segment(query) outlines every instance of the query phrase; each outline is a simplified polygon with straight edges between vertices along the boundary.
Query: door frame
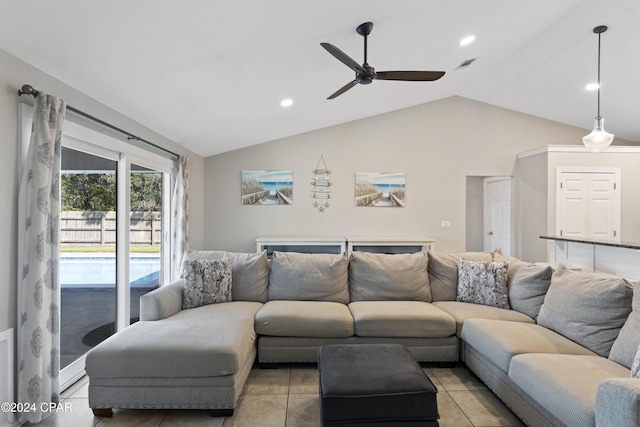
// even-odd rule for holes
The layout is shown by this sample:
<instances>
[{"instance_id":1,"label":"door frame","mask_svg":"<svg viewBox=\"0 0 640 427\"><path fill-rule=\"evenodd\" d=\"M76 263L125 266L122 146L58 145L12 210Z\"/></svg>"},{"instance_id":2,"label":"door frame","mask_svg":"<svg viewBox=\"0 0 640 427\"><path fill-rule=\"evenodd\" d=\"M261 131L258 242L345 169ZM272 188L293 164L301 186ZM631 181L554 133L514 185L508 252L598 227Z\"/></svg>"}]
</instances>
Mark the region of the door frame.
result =
<instances>
[{"instance_id":1,"label":"door frame","mask_svg":"<svg viewBox=\"0 0 640 427\"><path fill-rule=\"evenodd\" d=\"M484 219L483 224L483 249L486 251L491 251L495 248L490 248L490 239L489 235L490 229L489 200L487 196L487 184L495 182L505 181L509 181L510 201L510 210L509 208L510 216L509 220L510 230L510 244L509 251L511 256L514 256L514 231L513 227L514 219L514 197L513 176L495 176L493 177L485 177L483 180L483 203L484 207L483 214Z\"/></svg>"},{"instance_id":2,"label":"door frame","mask_svg":"<svg viewBox=\"0 0 640 427\"><path fill-rule=\"evenodd\" d=\"M574 166L568 167L561 166L556 168L556 184L555 188L556 192L555 211L555 232L556 236L560 236L560 230L559 211L562 200L562 193L560 189L563 173L578 173L595 174L600 173L605 174L614 174L614 177L616 186L614 190L615 197L614 206L614 217L615 223L614 228L617 232L616 237L612 240L620 241L621 239L621 185L621 168L617 167L593 167L591 166L579 167Z\"/></svg>"}]
</instances>

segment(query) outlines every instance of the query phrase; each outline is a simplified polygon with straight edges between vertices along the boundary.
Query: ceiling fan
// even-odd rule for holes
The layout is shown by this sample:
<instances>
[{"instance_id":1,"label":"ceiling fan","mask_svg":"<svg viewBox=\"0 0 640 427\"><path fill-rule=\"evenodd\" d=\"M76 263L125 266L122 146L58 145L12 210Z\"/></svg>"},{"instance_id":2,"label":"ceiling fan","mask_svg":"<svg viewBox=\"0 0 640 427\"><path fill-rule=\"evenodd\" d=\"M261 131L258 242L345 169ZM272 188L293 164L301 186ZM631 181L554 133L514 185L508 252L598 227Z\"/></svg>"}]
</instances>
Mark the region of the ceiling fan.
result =
<instances>
[{"instance_id":1,"label":"ceiling fan","mask_svg":"<svg viewBox=\"0 0 640 427\"><path fill-rule=\"evenodd\" d=\"M371 33L373 26L373 22L365 22L356 28L357 33L364 37L364 63L360 65L338 48L328 43L321 43L321 46L327 50L330 54L353 70L356 74L355 79L348 83L327 98L332 100L358 84L369 84L374 80L424 81L436 81L446 73L442 71L380 71L376 72L374 68L369 65L367 61L367 36Z\"/></svg>"}]
</instances>

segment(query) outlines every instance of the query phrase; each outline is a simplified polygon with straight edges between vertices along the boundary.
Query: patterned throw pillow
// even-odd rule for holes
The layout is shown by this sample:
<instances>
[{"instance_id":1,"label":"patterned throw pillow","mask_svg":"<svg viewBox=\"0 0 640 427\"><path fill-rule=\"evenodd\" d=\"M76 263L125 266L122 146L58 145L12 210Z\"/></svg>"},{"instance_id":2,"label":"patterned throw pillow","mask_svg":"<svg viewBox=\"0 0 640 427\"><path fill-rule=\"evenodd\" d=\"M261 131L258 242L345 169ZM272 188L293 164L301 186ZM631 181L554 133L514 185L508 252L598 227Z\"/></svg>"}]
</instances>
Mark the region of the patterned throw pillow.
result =
<instances>
[{"instance_id":1,"label":"patterned throw pillow","mask_svg":"<svg viewBox=\"0 0 640 427\"><path fill-rule=\"evenodd\" d=\"M476 262L463 259L458 259L458 272L457 301L486 305L506 309L510 309L508 297L507 278L508 264L504 262L480 261Z\"/></svg>"},{"instance_id":2,"label":"patterned throw pillow","mask_svg":"<svg viewBox=\"0 0 640 427\"><path fill-rule=\"evenodd\" d=\"M636 355L631 368L631 377L634 378L640 378L640 346L639 344L638 349Z\"/></svg>"},{"instance_id":3,"label":"patterned throw pillow","mask_svg":"<svg viewBox=\"0 0 640 427\"><path fill-rule=\"evenodd\" d=\"M192 260L184 262L182 271L183 281L183 297L182 308L187 309L215 303L228 302L232 301L232 261L229 259L221 260Z\"/></svg>"}]
</instances>

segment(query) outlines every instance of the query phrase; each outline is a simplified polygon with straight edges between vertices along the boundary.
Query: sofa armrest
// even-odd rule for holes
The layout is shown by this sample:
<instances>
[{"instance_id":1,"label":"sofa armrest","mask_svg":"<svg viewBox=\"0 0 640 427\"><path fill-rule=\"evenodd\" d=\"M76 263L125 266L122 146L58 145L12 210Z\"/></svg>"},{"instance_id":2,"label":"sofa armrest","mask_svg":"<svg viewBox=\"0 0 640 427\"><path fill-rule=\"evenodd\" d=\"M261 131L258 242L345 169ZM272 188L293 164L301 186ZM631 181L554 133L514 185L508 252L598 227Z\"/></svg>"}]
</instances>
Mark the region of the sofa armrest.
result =
<instances>
[{"instance_id":1,"label":"sofa armrest","mask_svg":"<svg viewBox=\"0 0 640 427\"><path fill-rule=\"evenodd\" d=\"M636 427L640 425L640 379L634 378L613 378L604 381L598 386L596 400L596 426L601 427Z\"/></svg>"},{"instance_id":2,"label":"sofa armrest","mask_svg":"<svg viewBox=\"0 0 640 427\"><path fill-rule=\"evenodd\" d=\"M182 310L182 296L183 290L181 279L160 287L140 297L140 321L151 321L160 320L171 316Z\"/></svg>"}]
</instances>

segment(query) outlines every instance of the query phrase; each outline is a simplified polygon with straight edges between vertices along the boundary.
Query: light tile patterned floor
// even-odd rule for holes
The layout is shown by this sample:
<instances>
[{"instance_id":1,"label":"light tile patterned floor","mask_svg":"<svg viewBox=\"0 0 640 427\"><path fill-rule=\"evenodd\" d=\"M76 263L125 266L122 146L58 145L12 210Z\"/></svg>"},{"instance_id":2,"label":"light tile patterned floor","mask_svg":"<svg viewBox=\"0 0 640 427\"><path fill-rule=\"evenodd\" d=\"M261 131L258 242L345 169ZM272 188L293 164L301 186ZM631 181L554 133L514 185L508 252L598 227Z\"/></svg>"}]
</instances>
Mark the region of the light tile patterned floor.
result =
<instances>
[{"instance_id":1,"label":"light tile patterned floor","mask_svg":"<svg viewBox=\"0 0 640 427\"><path fill-rule=\"evenodd\" d=\"M53 416L38 424L38 426L83 427L129 426L156 427L160 426L195 427L203 426L212 427L319 427L318 371L314 366L293 366L262 370L258 368L253 369L242 393L233 417L223 418L212 418L207 411L181 410L114 410L114 415L111 419L94 417L88 405L88 378L83 378L61 395L65 402L71 403L71 411ZM522 422L481 383L473 377L464 365L448 368L427 365L424 369L438 388L438 401L441 427L474 427L523 426Z\"/></svg>"}]
</instances>

